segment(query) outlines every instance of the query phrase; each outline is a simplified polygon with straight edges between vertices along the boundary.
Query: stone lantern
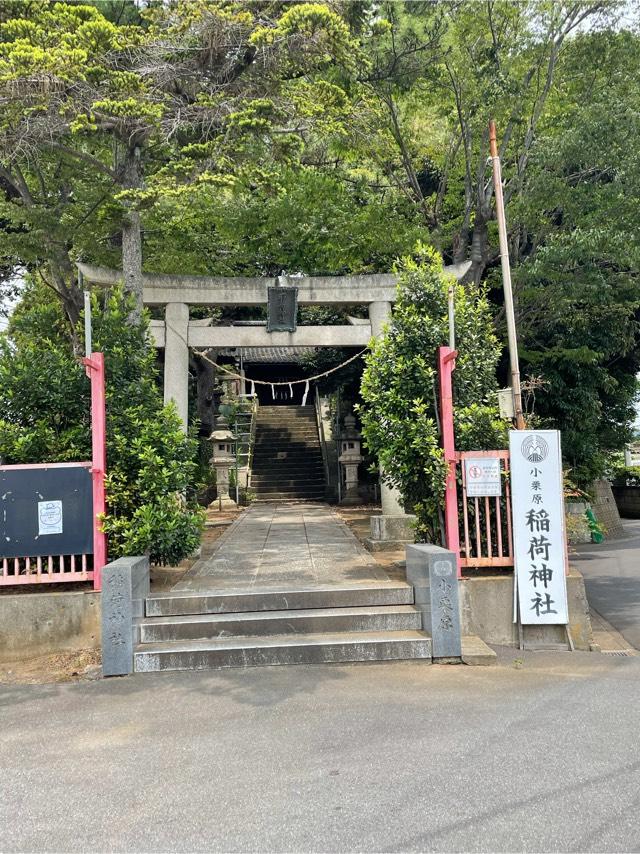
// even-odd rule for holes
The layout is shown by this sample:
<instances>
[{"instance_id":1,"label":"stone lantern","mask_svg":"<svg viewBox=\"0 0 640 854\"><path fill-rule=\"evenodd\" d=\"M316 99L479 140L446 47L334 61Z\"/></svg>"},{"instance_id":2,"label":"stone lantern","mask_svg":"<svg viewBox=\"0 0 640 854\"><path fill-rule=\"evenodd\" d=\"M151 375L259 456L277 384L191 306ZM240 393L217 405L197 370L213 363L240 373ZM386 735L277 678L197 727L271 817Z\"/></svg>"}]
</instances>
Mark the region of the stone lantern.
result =
<instances>
[{"instance_id":1,"label":"stone lantern","mask_svg":"<svg viewBox=\"0 0 640 854\"><path fill-rule=\"evenodd\" d=\"M344 486L341 498L341 504L350 504L359 503L360 499L358 488L358 466L363 458L361 452L361 435L355 428L356 418L352 415L346 415L344 421L344 428L341 438L341 451L339 460L344 472Z\"/></svg>"},{"instance_id":2,"label":"stone lantern","mask_svg":"<svg viewBox=\"0 0 640 854\"><path fill-rule=\"evenodd\" d=\"M212 443L213 449L211 463L216 472L216 497L211 505L217 506L219 510L237 507L236 502L229 496L229 477L231 467L235 465L235 457L234 446L236 438L229 428L226 418L219 416L217 420L217 426L209 438Z\"/></svg>"}]
</instances>

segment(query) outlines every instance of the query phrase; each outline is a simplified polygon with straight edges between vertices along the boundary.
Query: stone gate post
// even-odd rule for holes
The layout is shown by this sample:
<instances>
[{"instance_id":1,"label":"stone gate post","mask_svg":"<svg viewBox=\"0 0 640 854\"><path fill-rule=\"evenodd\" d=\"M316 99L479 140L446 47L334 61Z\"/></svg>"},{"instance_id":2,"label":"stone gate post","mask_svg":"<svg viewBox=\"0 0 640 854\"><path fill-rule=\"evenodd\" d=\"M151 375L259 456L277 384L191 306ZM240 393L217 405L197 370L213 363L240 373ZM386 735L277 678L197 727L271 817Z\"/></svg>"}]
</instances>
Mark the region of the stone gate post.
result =
<instances>
[{"instance_id":1,"label":"stone gate post","mask_svg":"<svg viewBox=\"0 0 640 854\"><path fill-rule=\"evenodd\" d=\"M164 402L174 401L186 432L188 422L188 375L189 361L188 338L189 306L184 303L167 303L165 311L165 354L164 377Z\"/></svg>"},{"instance_id":2,"label":"stone gate post","mask_svg":"<svg viewBox=\"0 0 640 854\"><path fill-rule=\"evenodd\" d=\"M400 543L413 542L414 536L412 523L416 518L405 513L401 504L400 492L382 481L382 476L380 481L382 516L371 516L371 537L369 543L372 548L382 548ZM387 301L377 301L369 303L369 313L372 337L381 337L385 325L391 317L391 303Z\"/></svg>"}]
</instances>

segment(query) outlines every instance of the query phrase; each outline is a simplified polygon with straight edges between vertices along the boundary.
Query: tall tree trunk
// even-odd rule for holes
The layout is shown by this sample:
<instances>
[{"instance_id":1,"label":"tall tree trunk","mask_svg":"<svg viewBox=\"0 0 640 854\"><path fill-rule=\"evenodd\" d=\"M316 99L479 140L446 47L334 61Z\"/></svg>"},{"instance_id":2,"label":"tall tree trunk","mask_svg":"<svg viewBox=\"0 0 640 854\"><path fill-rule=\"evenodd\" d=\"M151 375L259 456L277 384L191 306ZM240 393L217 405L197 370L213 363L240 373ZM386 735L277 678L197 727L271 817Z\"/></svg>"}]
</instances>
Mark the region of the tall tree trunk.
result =
<instances>
[{"instance_id":1,"label":"tall tree trunk","mask_svg":"<svg viewBox=\"0 0 640 854\"><path fill-rule=\"evenodd\" d=\"M142 264L142 243L141 220L139 211L130 206L123 217L122 228L122 266L125 291L133 296L135 300L135 305L128 319L133 323L139 322L141 316L143 303ZM125 155L123 174L123 186L128 189L140 189L142 185L142 179L140 167L140 150L138 146L127 147Z\"/></svg>"},{"instance_id":2,"label":"tall tree trunk","mask_svg":"<svg viewBox=\"0 0 640 854\"><path fill-rule=\"evenodd\" d=\"M216 369L210 363L194 354L192 361L192 367L196 375L197 389L197 416L200 422L200 434L208 437L214 428L215 402L213 393L216 377ZM216 361L217 351L209 349L205 352L211 360Z\"/></svg>"},{"instance_id":3,"label":"tall tree trunk","mask_svg":"<svg viewBox=\"0 0 640 854\"><path fill-rule=\"evenodd\" d=\"M46 268L47 275L44 275L43 269L38 269L43 282L54 291L61 301L64 313L68 322L69 338L75 354L81 353L81 343L77 334L77 328L83 305L83 295L77 283L75 268L71 262L68 252L70 245L65 250L45 233L42 244L47 261ZM0 164L0 178L5 181L4 191L7 197L20 198L25 208L33 208L36 203L26 179L19 166L15 165L12 170Z\"/></svg>"},{"instance_id":4,"label":"tall tree trunk","mask_svg":"<svg viewBox=\"0 0 640 854\"><path fill-rule=\"evenodd\" d=\"M48 265L51 279L49 283L60 298L64 312L68 321L70 341L74 352L78 356L82 351L82 342L78 336L77 329L84 303L83 294L78 284L72 264L67 253L50 248L54 257L50 257Z\"/></svg>"},{"instance_id":5,"label":"tall tree trunk","mask_svg":"<svg viewBox=\"0 0 640 854\"><path fill-rule=\"evenodd\" d=\"M486 215L479 210L476 211L471 241L471 266L465 277L465 281L472 281L476 284L480 284L487 263L488 251L488 221Z\"/></svg>"}]
</instances>

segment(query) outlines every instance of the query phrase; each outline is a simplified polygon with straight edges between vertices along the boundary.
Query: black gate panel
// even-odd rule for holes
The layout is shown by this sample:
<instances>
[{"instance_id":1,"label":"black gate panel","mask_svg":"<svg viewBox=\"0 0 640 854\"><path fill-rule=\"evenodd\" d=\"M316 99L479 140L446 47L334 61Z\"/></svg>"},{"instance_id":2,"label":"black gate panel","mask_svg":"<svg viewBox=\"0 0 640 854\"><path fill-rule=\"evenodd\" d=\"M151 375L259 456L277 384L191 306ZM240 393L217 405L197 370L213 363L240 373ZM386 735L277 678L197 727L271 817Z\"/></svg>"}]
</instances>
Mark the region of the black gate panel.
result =
<instances>
[{"instance_id":1,"label":"black gate panel","mask_svg":"<svg viewBox=\"0 0 640 854\"><path fill-rule=\"evenodd\" d=\"M0 558L93 554L93 511L92 478L88 466L53 466L38 468L0 468Z\"/></svg>"}]
</instances>

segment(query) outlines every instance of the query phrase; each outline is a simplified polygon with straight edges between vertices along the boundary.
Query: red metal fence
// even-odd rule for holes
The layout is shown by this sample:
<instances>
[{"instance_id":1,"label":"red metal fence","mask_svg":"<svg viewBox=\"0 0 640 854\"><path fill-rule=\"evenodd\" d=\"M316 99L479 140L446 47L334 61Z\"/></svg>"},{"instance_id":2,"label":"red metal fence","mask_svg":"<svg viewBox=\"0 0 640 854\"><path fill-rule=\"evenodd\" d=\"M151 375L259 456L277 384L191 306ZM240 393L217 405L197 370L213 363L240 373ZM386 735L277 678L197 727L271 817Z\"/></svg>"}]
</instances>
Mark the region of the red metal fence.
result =
<instances>
[{"instance_id":1,"label":"red metal fence","mask_svg":"<svg viewBox=\"0 0 640 854\"><path fill-rule=\"evenodd\" d=\"M460 564L461 568L476 567L512 567L513 563L509 455L509 450L490 450L486 451L460 452L456 453L462 487L457 509L460 546ZM468 497L464 459L491 458L500 460L500 470L503 489L501 496L487 497Z\"/></svg>"},{"instance_id":2,"label":"red metal fence","mask_svg":"<svg viewBox=\"0 0 640 854\"><path fill-rule=\"evenodd\" d=\"M73 581L88 581L94 579L93 564L93 555L56 555L20 558L3 558L0 577L0 585L36 584L45 582L54 583Z\"/></svg>"},{"instance_id":3,"label":"red metal fence","mask_svg":"<svg viewBox=\"0 0 640 854\"><path fill-rule=\"evenodd\" d=\"M454 441L454 420L452 378L457 352L449 347L440 347L438 352L440 413L444 458L448 465L448 472L445 490L445 532L447 548L458 556L458 574L461 575L462 569L471 567L486 568L513 566L513 545L511 513L509 450L456 452ZM465 458L483 458L499 458L503 485L502 497L468 497L464 462ZM457 488L461 482L460 496Z\"/></svg>"},{"instance_id":4,"label":"red metal fence","mask_svg":"<svg viewBox=\"0 0 640 854\"><path fill-rule=\"evenodd\" d=\"M94 579L94 554L63 554L58 555L11 557L0 557L0 586L29 584L89 581ZM39 469L72 468L86 468L92 470L92 462L80 462L76 463L63 463L20 465L0 465L0 471L21 471ZM98 523L94 516L94 524ZM94 533L94 549L95 547L95 531Z\"/></svg>"},{"instance_id":5,"label":"red metal fence","mask_svg":"<svg viewBox=\"0 0 640 854\"><path fill-rule=\"evenodd\" d=\"M11 557L3 557L0 550L0 586L49 583L92 581L95 590L101 590L101 571L107 561L106 535L101 530L100 516L106 511L105 489L106 461L106 422L104 354L93 353L83 360L87 374L91 381L92 462L53 463L0 466L0 470L11 470L65 467L85 467L90 470L92 477L93 507L93 554L77 554Z\"/></svg>"}]
</instances>

